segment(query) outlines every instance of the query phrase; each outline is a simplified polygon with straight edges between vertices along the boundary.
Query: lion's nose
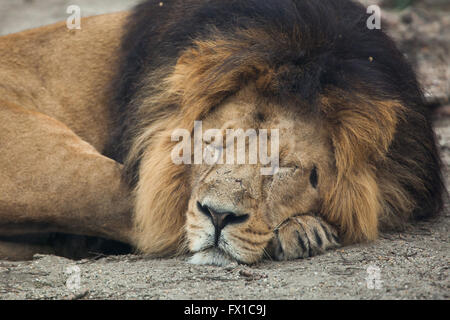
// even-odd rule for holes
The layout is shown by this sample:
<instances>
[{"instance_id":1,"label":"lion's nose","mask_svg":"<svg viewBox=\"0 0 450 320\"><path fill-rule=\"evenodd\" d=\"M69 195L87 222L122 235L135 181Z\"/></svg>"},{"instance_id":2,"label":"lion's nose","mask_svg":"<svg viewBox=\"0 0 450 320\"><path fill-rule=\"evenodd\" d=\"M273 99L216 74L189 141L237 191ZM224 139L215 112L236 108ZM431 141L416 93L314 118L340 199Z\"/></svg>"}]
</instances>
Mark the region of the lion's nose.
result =
<instances>
[{"instance_id":1,"label":"lion's nose","mask_svg":"<svg viewBox=\"0 0 450 320\"><path fill-rule=\"evenodd\" d=\"M223 210L206 205L203 205L197 202L197 206L200 212L201 212L211 219L212 223L215 228L216 245L220 235L221 230L226 226L230 224L237 224L245 222L249 216L246 214L241 214L239 215L233 212Z\"/></svg>"}]
</instances>

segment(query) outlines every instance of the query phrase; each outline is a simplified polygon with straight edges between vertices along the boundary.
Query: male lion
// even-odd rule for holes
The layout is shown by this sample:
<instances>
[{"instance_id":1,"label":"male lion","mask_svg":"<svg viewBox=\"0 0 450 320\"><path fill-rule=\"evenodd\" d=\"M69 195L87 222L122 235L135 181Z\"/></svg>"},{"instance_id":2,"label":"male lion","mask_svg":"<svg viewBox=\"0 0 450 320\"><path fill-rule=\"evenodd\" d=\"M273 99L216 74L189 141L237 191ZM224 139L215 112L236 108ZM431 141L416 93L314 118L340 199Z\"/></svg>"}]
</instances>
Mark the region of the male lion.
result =
<instances>
[{"instance_id":1,"label":"male lion","mask_svg":"<svg viewBox=\"0 0 450 320\"><path fill-rule=\"evenodd\" d=\"M25 244L23 240L46 234L62 234L92 236L127 243L142 253L154 256L170 256L191 251L191 261L198 264L254 263L268 255L280 260L312 256L333 247L376 239L380 230L404 227L409 219L432 216L440 210L444 190L435 140L421 90L411 68L389 37L381 30L368 30L366 8L348 0L167 0L163 2L150 0L136 7L134 11L82 19L81 30L69 30L61 23L0 38L0 251L3 257L22 258L48 249L41 244ZM175 129L193 130L195 121L202 121L203 129L279 129L279 166L273 175L261 175L261 164L207 164L177 165L172 160L172 152L177 143L170 138Z\"/></svg>"}]
</instances>

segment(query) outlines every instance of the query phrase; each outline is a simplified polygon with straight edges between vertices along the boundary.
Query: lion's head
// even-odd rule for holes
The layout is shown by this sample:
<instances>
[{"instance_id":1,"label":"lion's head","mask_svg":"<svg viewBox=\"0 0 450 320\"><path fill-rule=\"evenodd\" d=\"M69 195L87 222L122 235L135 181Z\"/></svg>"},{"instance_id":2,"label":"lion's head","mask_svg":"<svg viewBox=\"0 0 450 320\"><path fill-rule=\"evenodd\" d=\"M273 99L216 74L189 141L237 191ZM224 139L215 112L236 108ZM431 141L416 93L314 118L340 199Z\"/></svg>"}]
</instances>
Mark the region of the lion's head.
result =
<instances>
[{"instance_id":1,"label":"lion's head","mask_svg":"<svg viewBox=\"0 0 450 320\"><path fill-rule=\"evenodd\" d=\"M120 126L111 144L121 143L114 156L125 163L126 175L135 188L136 245L143 252L161 256L190 251L194 253L193 261L201 263L221 263L231 260L252 263L262 258L277 226L292 215L313 212L337 228L343 244L375 239L380 228L401 226L411 216L426 216L439 210L443 189L434 137L423 103L422 94L410 67L389 38L381 30L368 30L366 24L367 16L363 7L346 0L332 1L296 0L241 1L235 6L219 0L191 6L189 1L174 1L177 11L170 11L170 2L156 14L151 1L140 6L132 16L123 47L123 61L114 92ZM229 129L279 130L279 169L274 175L261 175L261 164L175 164L171 156L176 144L171 138L175 129L180 128L193 132L195 121L202 121L204 131L213 128L223 132ZM147 21L155 21L150 29Z\"/></svg>"},{"instance_id":2,"label":"lion's head","mask_svg":"<svg viewBox=\"0 0 450 320\"><path fill-rule=\"evenodd\" d=\"M203 131L220 128L224 142L220 141L221 153L223 164L212 165L207 163L192 166L190 174L190 184L191 194L186 215L186 231L189 250L196 253L192 261L200 263L221 263L221 259L229 258L249 263L257 261L262 257L265 249L272 238L276 226L295 214L319 212L321 199L324 193L330 192L330 177L335 175L331 140L323 121L313 114L299 114L294 106L280 106L259 97L255 89L251 87L247 87L218 106L203 119ZM252 149L249 135L245 136L248 129L260 130L269 129L279 129L279 156L278 171L266 174L262 172L263 164L249 164L250 152L254 152L257 148ZM227 148L235 148L233 164L226 164ZM243 149L239 149L237 144L227 144L226 141L238 141L239 136L247 141ZM238 153L246 157L244 164L237 164ZM236 134L230 139L227 135L227 129ZM257 136L252 143L260 142ZM212 139L212 144L218 143Z\"/></svg>"}]
</instances>

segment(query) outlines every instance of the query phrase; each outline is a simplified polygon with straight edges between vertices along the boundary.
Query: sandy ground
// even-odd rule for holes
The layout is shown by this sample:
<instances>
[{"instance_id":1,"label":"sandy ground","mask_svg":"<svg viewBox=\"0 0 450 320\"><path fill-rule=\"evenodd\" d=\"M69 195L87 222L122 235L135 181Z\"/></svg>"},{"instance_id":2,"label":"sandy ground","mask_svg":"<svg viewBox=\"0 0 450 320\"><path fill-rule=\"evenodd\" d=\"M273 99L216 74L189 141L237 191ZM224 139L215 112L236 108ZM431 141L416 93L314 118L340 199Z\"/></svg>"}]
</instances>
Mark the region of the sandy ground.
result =
<instances>
[{"instance_id":1,"label":"sandy ground","mask_svg":"<svg viewBox=\"0 0 450 320\"><path fill-rule=\"evenodd\" d=\"M384 234L378 241L369 244L347 247L313 258L288 262L278 262L266 261L254 266L231 265L227 267L194 266L187 263L184 258L161 260L152 260L133 255L104 257L75 261L53 256L37 255L33 261L21 262L0 261L0 299L450 299L449 262L450 247L449 242L450 211L448 204L441 217L432 222L422 222L403 233ZM450 163L450 122L449 89L450 67L449 58L450 34L442 31L450 25L449 9L430 5L441 0L425 0L428 5L400 12L386 12L384 16L393 26L393 36L414 64L431 103L441 106L435 125L446 168ZM40 1L26 0L0 0L0 35L63 20L69 16L64 12L69 4L77 4L81 6L83 16L126 9L138 1L124 0L83 0L75 1L53 0Z\"/></svg>"}]
</instances>

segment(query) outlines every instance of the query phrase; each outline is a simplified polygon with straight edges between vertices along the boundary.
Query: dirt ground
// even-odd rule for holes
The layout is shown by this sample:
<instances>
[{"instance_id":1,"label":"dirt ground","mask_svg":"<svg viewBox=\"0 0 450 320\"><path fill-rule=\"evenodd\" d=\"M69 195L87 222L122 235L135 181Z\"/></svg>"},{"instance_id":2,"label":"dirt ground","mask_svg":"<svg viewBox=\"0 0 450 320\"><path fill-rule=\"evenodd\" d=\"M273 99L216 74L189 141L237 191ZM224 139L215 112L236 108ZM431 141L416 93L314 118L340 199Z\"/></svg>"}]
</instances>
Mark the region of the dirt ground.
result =
<instances>
[{"instance_id":1,"label":"dirt ground","mask_svg":"<svg viewBox=\"0 0 450 320\"><path fill-rule=\"evenodd\" d=\"M54 256L36 255L33 261L15 262L0 261L0 299L446 299L450 299L449 262L450 246L449 242L450 212L448 204L440 218L432 222L421 222L403 233L383 234L379 240L369 244L347 247L313 258L288 262L265 261L255 266L231 265L226 267L196 266L187 263L184 258L160 260L153 260L134 255L101 257L76 261ZM450 106L449 102L450 76L450 32L443 32L450 29L450 9L446 1L434 0L424 0L414 7L401 11L383 10L383 17L392 27L391 34L414 65L425 89L430 106L436 108L435 126L445 166L450 166ZM84 16L125 9L138 1L124 0L83 0L75 1L53 0L40 1L26 0L0 0L0 35L63 20L68 16L65 11L69 4L79 4ZM381 1L363 1L370 4ZM450 176L446 173L446 180L450 182Z\"/></svg>"}]
</instances>

